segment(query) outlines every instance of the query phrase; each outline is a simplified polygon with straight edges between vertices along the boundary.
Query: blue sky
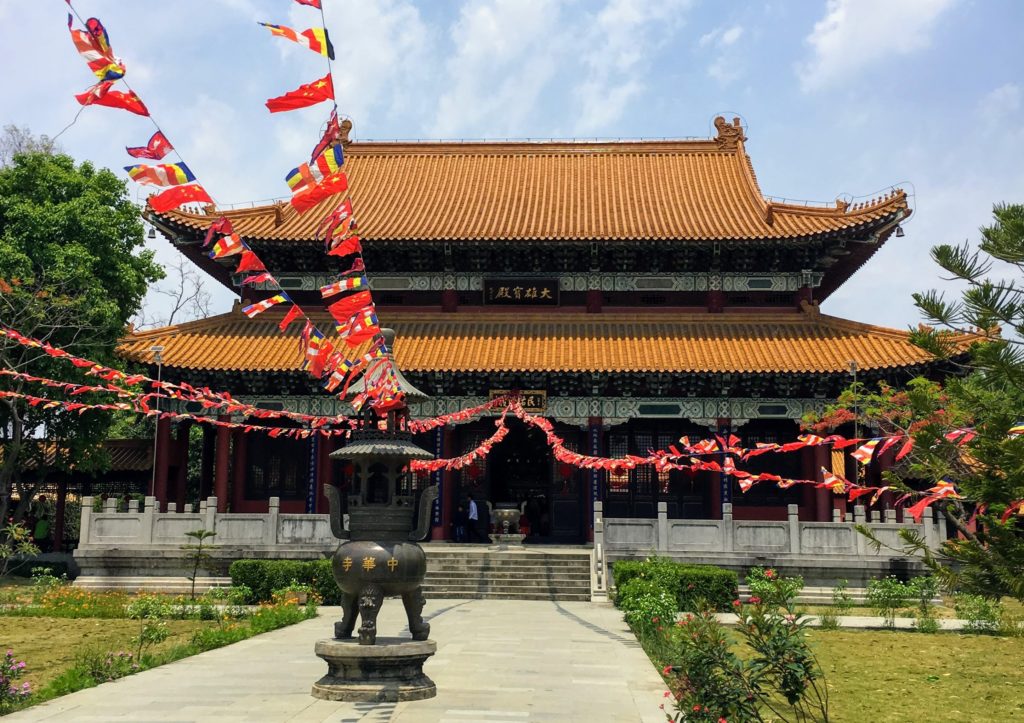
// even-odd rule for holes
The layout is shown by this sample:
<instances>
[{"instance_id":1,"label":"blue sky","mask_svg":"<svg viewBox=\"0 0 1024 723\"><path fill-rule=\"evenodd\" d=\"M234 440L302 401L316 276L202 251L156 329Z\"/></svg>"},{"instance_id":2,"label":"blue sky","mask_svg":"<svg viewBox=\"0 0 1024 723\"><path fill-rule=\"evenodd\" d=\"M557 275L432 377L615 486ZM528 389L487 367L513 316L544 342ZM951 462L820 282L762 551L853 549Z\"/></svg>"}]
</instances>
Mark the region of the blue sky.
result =
<instances>
[{"instance_id":1,"label":"blue sky","mask_svg":"<svg viewBox=\"0 0 1024 723\"><path fill-rule=\"evenodd\" d=\"M902 239L893 239L823 306L827 313L900 328L918 322L909 294L942 284L926 252L935 243L974 239L996 201L1024 202L1024 42L1024 3L1011 0L778 0L767 2L711 2L707 0L323 0L338 58L335 65L338 105L354 120L356 138L686 137L710 135L714 115L737 113L747 123L748 149L766 195L827 202L842 193L860 197L899 184L912 191L915 213ZM79 13L101 17L136 89L194 172L221 204L286 196L284 174L307 155L327 112L324 107L270 116L263 101L324 74L322 58L276 38L255 24L259 20L304 28L319 23L318 12L285 0L77 0ZM0 0L0 44L14 67L0 79L0 120L52 135L65 126L79 109L72 96L91 85L91 76L69 41L62 0ZM66 152L116 169L129 163L122 146L143 144L153 130L146 120L112 109L88 108L60 140ZM215 311L227 309L232 296L215 286ZM153 241L163 262L175 254L165 240Z\"/></svg>"}]
</instances>

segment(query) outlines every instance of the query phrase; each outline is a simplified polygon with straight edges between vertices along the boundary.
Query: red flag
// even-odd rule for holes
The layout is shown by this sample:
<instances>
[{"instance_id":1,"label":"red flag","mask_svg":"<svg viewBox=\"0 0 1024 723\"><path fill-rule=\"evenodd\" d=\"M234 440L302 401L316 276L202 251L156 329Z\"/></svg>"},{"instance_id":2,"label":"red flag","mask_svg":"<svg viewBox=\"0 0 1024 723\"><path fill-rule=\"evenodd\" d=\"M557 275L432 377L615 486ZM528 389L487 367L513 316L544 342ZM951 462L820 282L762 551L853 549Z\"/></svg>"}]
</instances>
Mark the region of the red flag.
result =
<instances>
[{"instance_id":1,"label":"red flag","mask_svg":"<svg viewBox=\"0 0 1024 723\"><path fill-rule=\"evenodd\" d=\"M321 10L321 0L294 0L299 4L313 7Z\"/></svg>"},{"instance_id":2,"label":"red flag","mask_svg":"<svg viewBox=\"0 0 1024 723\"><path fill-rule=\"evenodd\" d=\"M225 235L230 235L234 232L230 220L225 217L220 217L210 225L207 230L203 245L204 248L210 244L215 234L219 233Z\"/></svg>"},{"instance_id":3,"label":"red flag","mask_svg":"<svg viewBox=\"0 0 1024 723\"><path fill-rule=\"evenodd\" d=\"M327 74L322 78L302 86L281 96L267 100L266 105L271 113L289 111L314 105L323 101L334 99L334 90L331 75Z\"/></svg>"},{"instance_id":4,"label":"red flag","mask_svg":"<svg viewBox=\"0 0 1024 723\"><path fill-rule=\"evenodd\" d=\"M284 332L290 324L296 320L302 315L302 311L300 307L296 305L293 305L286 314L279 324L280 331Z\"/></svg>"},{"instance_id":5,"label":"red flag","mask_svg":"<svg viewBox=\"0 0 1024 723\"><path fill-rule=\"evenodd\" d=\"M161 193L150 196L148 202L151 208L158 213L164 213L187 203L213 203L213 201L204 189L198 184L190 184L169 188Z\"/></svg>"},{"instance_id":6,"label":"red flag","mask_svg":"<svg viewBox=\"0 0 1024 723\"><path fill-rule=\"evenodd\" d=\"M266 267L254 252L247 248L242 251L236 271L236 273L251 271L266 271Z\"/></svg>"},{"instance_id":7,"label":"red flag","mask_svg":"<svg viewBox=\"0 0 1024 723\"><path fill-rule=\"evenodd\" d=\"M362 250L359 237L357 236L352 236L343 240L339 244L328 251L328 255L339 256L345 256L353 254L361 254Z\"/></svg>"},{"instance_id":8,"label":"red flag","mask_svg":"<svg viewBox=\"0 0 1024 723\"><path fill-rule=\"evenodd\" d=\"M341 171L325 178L318 184L309 189L293 195L290 202L299 214L306 212L323 200L337 194L345 192L348 188L348 180L345 172Z\"/></svg>"},{"instance_id":9,"label":"red flag","mask_svg":"<svg viewBox=\"0 0 1024 723\"><path fill-rule=\"evenodd\" d=\"M370 291L362 291L342 298L327 307L333 318L340 323L347 323L355 313L372 303L372 299Z\"/></svg>"},{"instance_id":10,"label":"red flag","mask_svg":"<svg viewBox=\"0 0 1024 723\"><path fill-rule=\"evenodd\" d=\"M126 151L131 157L157 160L161 160L174 148L166 138L162 131L157 130L151 137L146 146L140 147L126 147Z\"/></svg>"},{"instance_id":11,"label":"red flag","mask_svg":"<svg viewBox=\"0 0 1024 723\"><path fill-rule=\"evenodd\" d=\"M333 109L331 113L325 130L320 140L313 149L311 156L310 164L314 163L317 157L321 155L331 144L340 138L340 128L337 116L337 110Z\"/></svg>"},{"instance_id":12,"label":"red flag","mask_svg":"<svg viewBox=\"0 0 1024 723\"><path fill-rule=\"evenodd\" d=\"M324 367L326 362L333 352L334 348L331 342L324 340L321 344L319 349L315 357L310 364L309 371L312 376L319 378L324 375Z\"/></svg>"},{"instance_id":13,"label":"red flag","mask_svg":"<svg viewBox=\"0 0 1024 723\"><path fill-rule=\"evenodd\" d=\"M149 112L139 97L133 92L126 93L110 90L115 81L105 81L95 85L88 90L75 96L79 103L84 106L95 105L123 109L142 116L149 116Z\"/></svg>"}]
</instances>

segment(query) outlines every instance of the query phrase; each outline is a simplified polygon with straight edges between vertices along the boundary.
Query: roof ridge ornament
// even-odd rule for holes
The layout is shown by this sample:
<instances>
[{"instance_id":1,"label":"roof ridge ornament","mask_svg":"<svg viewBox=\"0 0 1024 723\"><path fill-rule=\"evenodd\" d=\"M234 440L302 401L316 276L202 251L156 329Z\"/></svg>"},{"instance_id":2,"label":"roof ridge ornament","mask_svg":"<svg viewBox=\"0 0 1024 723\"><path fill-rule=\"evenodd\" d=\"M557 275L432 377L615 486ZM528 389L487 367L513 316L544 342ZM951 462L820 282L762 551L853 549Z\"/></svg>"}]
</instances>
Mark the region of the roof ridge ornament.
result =
<instances>
[{"instance_id":1,"label":"roof ridge ornament","mask_svg":"<svg viewBox=\"0 0 1024 723\"><path fill-rule=\"evenodd\" d=\"M815 320L820 319L821 315L819 304L819 302L815 300L809 301L805 299L800 302L800 309L806 314L809 319Z\"/></svg>"},{"instance_id":2,"label":"roof ridge ornament","mask_svg":"<svg viewBox=\"0 0 1024 723\"><path fill-rule=\"evenodd\" d=\"M731 125L721 116L717 116L713 121L718 134L714 139L720 151L736 151L740 143L747 140L742 127L740 117L734 117Z\"/></svg>"}]
</instances>

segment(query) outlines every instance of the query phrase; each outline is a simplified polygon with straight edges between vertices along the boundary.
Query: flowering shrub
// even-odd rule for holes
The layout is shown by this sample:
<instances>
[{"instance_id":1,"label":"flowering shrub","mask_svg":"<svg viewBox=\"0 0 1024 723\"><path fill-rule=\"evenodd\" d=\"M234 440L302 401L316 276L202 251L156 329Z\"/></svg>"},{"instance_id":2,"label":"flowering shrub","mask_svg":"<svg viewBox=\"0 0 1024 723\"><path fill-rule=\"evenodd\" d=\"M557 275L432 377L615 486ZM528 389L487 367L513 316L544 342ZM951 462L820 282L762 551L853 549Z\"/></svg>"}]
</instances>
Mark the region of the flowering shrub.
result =
<instances>
[{"instance_id":1,"label":"flowering shrub","mask_svg":"<svg viewBox=\"0 0 1024 723\"><path fill-rule=\"evenodd\" d=\"M72 618L94 617L101 618L124 618L127 597L123 592L95 592L62 584L41 587L39 596L34 596L33 607L20 610L20 614L43 615L51 617ZM7 611L6 614L19 614L19 611Z\"/></svg>"},{"instance_id":2,"label":"flowering shrub","mask_svg":"<svg viewBox=\"0 0 1024 723\"><path fill-rule=\"evenodd\" d=\"M773 605L754 596L750 605L734 600L733 608L739 619L737 630L741 642L737 645L710 609L688 616L664 633L665 641L642 641L647 649L669 649L668 664L663 671L669 683L676 707L675 714L666 714L669 721L730 721L737 722L773 720L828 721L828 692L822 671L806 640L807 618L794 614L791 599L783 606Z\"/></svg>"},{"instance_id":3,"label":"flowering shrub","mask_svg":"<svg viewBox=\"0 0 1024 723\"><path fill-rule=\"evenodd\" d=\"M677 600L673 594L655 581L641 578L636 578L626 583L619 592L616 603L623 611L626 622L637 632L648 631L667 624L671 625L674 621L677 610Z\"/></svg>"},{"instance_id":4,"label":"flowering shrub","mask_svg":"<svg viewBox=\"0 0 1024 723\"><path fill-rule=\"evenodd\" d=\"M780 606L785 606L795 599L804 586L803 578L799 576L789 577L782 576L773 568L754 567L749 570L746 576L746 581L752 596L759 598L769 605Z\"/></svg>"},{"instance_id":5,"label":"flowering shrub","mask_svg":"<svg viewBox=\"0 0 1024 723\"><path fill-rule=\"evenodd\" d=\"M955 596L954 607L957 617L964 619L964 632L978 634L996 634L999 630L1002 607L999 601L990 600L978 595L968 594L959 594Z\"/></svg>"},{"instance_id":6,"label":"flowering shrub","mask_svg":"<svg viewBox=\"0 0 1024 723\"><path fill-rule=\"evenodd\" d=\"M15 659L13 650L7 650L5 654L0 660L0 713L4 712L31 695L31 685L27 682L17 683L26 668L26 663Z\"/></svg>"},{"instance_id":7,"label":"flowering shrub","mask_svg":"<svg viewBox=\"0 0 1024 723\"><path fill-rule=\"evenodd\" d=\"M114 680L140 671L140 666L132 653L124 651L102 653L98 652L85 652L76 657L76 664L94 680L97 684Z\"/></svg>"},{"instance_id":8,"label":"flowering shrub","mask_svg":"<svg viewBox=\"0 0 1024 723\"><path fill-rule=\"evenodd\" d=\"M895 618L900 610L906 606L908 602L914 595L914 588L909 584L901 581L892 575L884 578L870 581L867 588L867 595L870 606L882 617L885 626L891 628L895 627Z\"/></svg>"}]
</instances>

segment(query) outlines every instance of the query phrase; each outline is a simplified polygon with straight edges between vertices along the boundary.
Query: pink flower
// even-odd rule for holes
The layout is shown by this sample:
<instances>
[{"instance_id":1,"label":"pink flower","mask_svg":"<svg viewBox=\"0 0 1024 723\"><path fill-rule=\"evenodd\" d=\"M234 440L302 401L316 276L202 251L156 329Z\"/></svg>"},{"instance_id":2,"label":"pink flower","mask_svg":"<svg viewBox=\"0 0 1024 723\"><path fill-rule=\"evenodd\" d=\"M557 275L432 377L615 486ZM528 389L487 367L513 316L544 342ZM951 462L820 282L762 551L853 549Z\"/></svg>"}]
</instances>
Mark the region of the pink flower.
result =
<instances>
[{"instance_id":1,"label":"pink flower","mask_svg":"<svg viewBox=\"0 0 1024 723\"><path fill-rule=\"evenodd\" d=\"M773 569L769 569L765 571L764 576L765 578L770 580L775 579L776 575L776 571Z\"/></svg>"},{"instance_id":2,"label":"pink flower","mask_svg":"<svg viewBox=\"0 0 1024 723\"><path fill-rule=\"evenodd\" d=\"M749 599L750 604L757 605L761 603L762 601L760 597L756 596L751 596Z\"/></svg>"},{"instance_id":3,"label":"pink flower","mask_svg":"<svg viewBox=\"0 0 1024 723\"><path fill-rule=\"evenodd\" d=\"M734 600L732 604L734 608L738 608L741 607L742 603L739 599L735 600Z\"/></svg>"},{"instance_id":4,"label":"pink flower","mask_svg":"<svg viewBox=\"0 0 1024 723\"><path fill-rule=\"evenodd\" d=\"M694 705L692 709L695 712L700 712L701 710L701 706L699 705Z\"/></svg>"},{"instance_id":5,"label":"pink flower","mask_svg":"<svg viewBox=\"0 0 1024 723\"><path fill-rule=\"evenodd\" d=\"M665 698L667 698L671 695L670 691L665 691L663 694L664 699Z\"/></svg>"},{"instance_id":6,"label":"pink flower","mask_svg":"<svg viewBox=\"0 0 1024 723\"><path fill-rule=\"evenodd\" d=\"M665 677L671 674L672 670L672 666L668 665L663 668L662 673Z\"/></svg>"},{"instance_id":7,"label":"pink flower","mask_svg":"<svg viewBox=\"0 0 1024 723\"><path fill-rule=\"evenodd\" d=\"M660 620L659 616L655 616L652 618L652 622L656 623Z\"/></svg>"}]
</instances>

